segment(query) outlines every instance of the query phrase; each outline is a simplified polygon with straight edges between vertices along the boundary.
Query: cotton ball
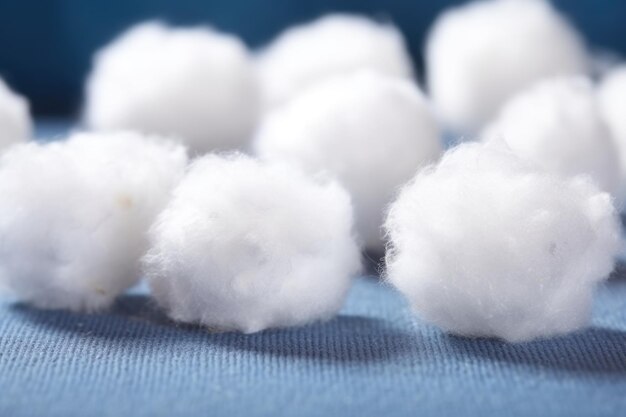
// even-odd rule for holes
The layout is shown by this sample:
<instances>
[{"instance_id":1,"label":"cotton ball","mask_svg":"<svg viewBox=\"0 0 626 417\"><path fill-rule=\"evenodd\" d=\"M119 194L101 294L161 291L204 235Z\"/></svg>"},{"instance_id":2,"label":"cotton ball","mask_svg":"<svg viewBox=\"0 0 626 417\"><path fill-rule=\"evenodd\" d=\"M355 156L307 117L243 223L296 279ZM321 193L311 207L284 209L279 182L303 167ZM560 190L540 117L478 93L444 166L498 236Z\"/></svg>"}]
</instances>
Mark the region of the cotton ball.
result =
<instances>
[{"instance_id":1,"label":"cotton ball","mask_svg":"<svg viewBox=\"0 0 626 417\"><path fill-rule=\"evenodd\" d=\"M588 174L601 189L610 193L620 199L620 164L613 141L600 113L594 88L588 79L581 77L565 77L543 81L516 96L505 104L499 116L486 130L483 137L489 140L503 141L517 155L534 163L544 169L563 175L571 176L579 174Z\"/></svg>"},{"instance_id":2,"label":"cotton ball","mask_svg":"<svg viewBox=\"0 0 626 417\"><path fill-rule=\"evenodd\" d=\"M173 319L184 322L198 323L223 330L238 330L249 333L273 327L293 326L333 316L341 307L351 282L351 278L359 269L359 250L351 234L352 212L349 198L346 192L333 182L306 177L300 172L284 166L263 163L239 155L221 156L209 155L194 162L186 176L175 191L172 199L151 230L151 248L145 258L145 272L154 297Z\"/></svg>"},{"instance_id":3,"label":"cotton ball","mask_svg":"<svg viewBox=\"0 0 626 417\"><path fill-rule=\"evenodd\" d=\"M27 99L13 92L1 78L0 80L0 149L4 149L13 144L25 141L32 135L32 122L29 111L29 105Z\"/></svg>"},{"instance_id":4,"label":"cotton ball","mask_svg":"<svg viewBox=\"0 0 626 417\"><path fill-rule=\"evenodd\" d=\"M244 45L236 37L217 32L207 27L183 28L170 28L160 23L150 22L137 25L95 55L93 70L87 81L85 119L88 126L97 130L131 129L155 134L174 135L183 139L194 152L202 153L217 149L232 149L244 146L256 125L260 101L254 66Z\"/></svg>"},{"instance_id":5,"label":"cotton ball","mask_svg":"<svg viewBox=\"0 0 626 417\"><path fill-rule=\"evenodd\" d=\"M401 33L391 24L378 22L358 15L340 14L330 14L309 23L293 27L284 32L259 55L257 66L266 106L271 107L284 103L307 87L334 75L346 73L361 69L371 69L390 76L410 78L413 73L411 60Z\"/></svg>"},{"instance_id":6,"label":"cotton ball","mask_svg":"<svg viewBox=\"0 0 626 417\"><path fill-rule=\"evenodd\" d=\"M398 187L410 179L419 168L437 159L441 151L438 126L423 95L412 82L364 70L352 74L333 77L309 89L286 105L276 109L262 123L254 143L255 151L264 159L284 160L299 166L311 173L326 171L335 175L351 194L355 205L357 230L367 249L381 253L383 249L381 228L385 206L389 203Z\"/></svg>"},{"instance_id":7,"label":"cotton ball","mask_svg":"<svg viewBox=\"0 0 626 417\"><path fill-rule=\"evenodd\" d=\"M167 200L171 189L182 176L186 163L186 152L182 146L130 133L112 134L76 134L65 141L43 145L34 143L16 145L0 157L0 275L0 286L8 288L19 298L40 308L62 308L91 311L106 307L121 292L135 283L140 276L139 260L147 248L147 229Z\"/></svg>"},{"instance_id":8,"label":"cotton ball","mask_svg":"<svg viewBox=\"0 0 626 417\"><path fill-rule=\"evenodd\" d=\"M428 88L440 117L453 131L474 134L493 117L501 105L515 93L541 79L555 76L587 73L590 65L583 42L573 27L545 0L484 0L451 9L440 16L436 21L427 40L426 57Z\"/></svg>"},{"instance_id":9,"label":"cotton ball","mask_svg":"<svg viewBox=\"0 0 626 417\"><path fill-rule=\"evenodd\" d=\"M454 334L496 337L515 342L562 334L583 327L589 321L594 285L609 275L620 247L620 224L609 195L601 191L585 176L566 178L537 170L505 149L499 149L492 144L473 143L460 146L446 154L436 167L421 172L403 190L391 207L386 224L390 243L387 261L388 280L406 295L415 311L425 319Z\"/></svg>"},{"instance_id":10,"label":"cotton ball","mask_svg":"<svg viewBox=\"0 0 626 417\"><path fill-rule=\"evenodd\" d=\"M626 65L617 68L608 74L601 83L598 92L598 99L602 115L608 126L614 140L622 167L621 176L622 197L626 196Z\"/></svg>"}]
</instances>

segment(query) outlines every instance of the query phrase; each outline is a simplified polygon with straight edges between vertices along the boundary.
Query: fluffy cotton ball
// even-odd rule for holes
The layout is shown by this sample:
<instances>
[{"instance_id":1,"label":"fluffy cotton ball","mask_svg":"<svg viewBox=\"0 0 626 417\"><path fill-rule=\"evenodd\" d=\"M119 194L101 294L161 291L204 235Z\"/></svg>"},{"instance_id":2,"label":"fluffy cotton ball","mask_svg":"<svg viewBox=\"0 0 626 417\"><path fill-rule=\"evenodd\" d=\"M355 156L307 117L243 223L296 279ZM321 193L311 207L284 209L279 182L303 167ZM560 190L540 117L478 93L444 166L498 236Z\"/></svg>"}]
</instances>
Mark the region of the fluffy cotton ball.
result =
<instances>
[{"instance_id":1,"label":"fluffy cotton ball","mask_svg":"<svg viewBox=\"0 0 626 417\"><path fill-rule=\"evenodd\" d=\"M271 112L262 123L254 144L256 152L263 158L282 160L298 165L309 172L327 171L335 175L351 194L355 205L357 230L366 247L374 251L383 251L381 228L384 210L398 187L410 179L419 168L437 159L441 151L438 126L423 95L412 82L367 71L360 71L349 75L336 76L307 90L289 103Z\"/></svg>"},{"instance_id":2,"label":"fluffy cotton ball","mask_svg":"<svg viewBox=\"0 0 626 417\"><path fill-rule=\"evenodd\" d=\"M273 327L291 326L331 317L340 309L349 287L351 276L359 270L359 250L351 235L352 211L347 193L333 182L313 180L286 166L264 164L241 155L223 156L210 155L196 161L175 191L172 199L151 230L151 248L145 259L146 275L155 298L174 320L196 323L220 329L254 332Z\"/></svg>"},{"instance_id":3,"label":"fluffy cotton ball","mask_svg":"<svg viewBox=\"0 0 626 417\"><path fill-rule=\"evenodd\" d=\"M241 41L233 36L216 32L206 27L184 28L171 28L159 23L151 22L137 25L95 55L93 71L87 82L85 118L88 126L98 130L132 129L150 133L179 136L194 150L200 153L217 149L233 149L244 145L255 127L259 110L259 92L253 63Z\"/></svg>"},{"instance_id":4,"label":"fluffy cotton ball","mask_svg":"<svg viewBox=\"0 0 626 417\"><path fill-rule=\"evenodd\" d=\"M601 191L585 176L566 178L537 170L508 151L489 145L473 143L460 146L446 154L438 166L420 173L404 189L391 207L386 226L390 241L387 263L389 281L406 295L416 312L425 319L452 333L469 336L492 336L515 342L565 333L583 327L589 320L594 285L611 273L620 244L620 224L609 195Z\"/></svg>"},{"instance_id":5,"label":"fluffy cotton ball","mask_svg":"<svg viewBox=\"0 0 626 417\"><path fill-rule=\"evenodd\" d=\"M621 177L622 197L626 196L626 66L622 66L612 71L601 83L598 94L601 112L609 128L617 148L622 170Z\"/></svg>"},{"instance_id":6,"label":"fluffy cotton ball","mask_svg":"<svg viewBox=\"0 0 626 417\"><path fill-rule=\"evenodd\" d=\"M573 27L544 0L484 0L454 8L442 14L436 21L428 38L426 49L426 61L429 92L442 119L455 131L473 134L493 117L501 105L515 93L541 79L554 76L587 73L589 64L584 45Z\"/></svg>"},{"instance_id":7,"label":"fluffy cotton ball","mask_svg":"<svg viewBox=\"0 0 626 417\"><path fill-rule=\"evenodd\" d=\"M23 97L10 90L4 81L0 78L0 149L4 149L12 144L21 142L29 138L32 133L32 122L30 117L28 101Z\"/></svg>"},{"instance_id":8,"label":"fluffy cotton ball","mask_svg":"<svg viewBox=\"0 0 626 417\"><path fill-rule=\"evenodd\" d=\"M257 67L266 105L271 107L285 102L307 87L328 77L361 69L374 70L390 76L409 78L413 75L412 64L402 35L394 26L355 15L335 14L322 17L312 22L288 29L283 33L259 55Z\"/></svg>"},{"instance_id":9,"label":"fluffy cotton ball","mask_svg":"<svg viewBox=\"0 0 626 417\"><path fill-rule=\"evenodd\" d=\"M130 133L112 134L77 134L65 141L43 145L34 143L16 145L6 152L0 159L0 282L23 300L41 308L66 308L74 310L95 310L106 306L121 292L136 282L140 275L139 260L147 248L147 229L167 200L170 190L182 176L186 163L186 152L182 146Z\"/></svg>"},{"instance_id":10,"label":"fluffy cotton ball","mask_svg":"<svg viewBox=\"0 0 626 417\"><path fill-rule=\"evenodd\" d=\"M505 105L497 118L486 130L483 137L487 139L505 142L512 151L522 158L527 159L544 169L567 176L586 174L590 176L600 188L616 197L620 197L620 164L613 141L600 113L594 88L588 79L580 77L566 77L543 81L516 96Z\"/></svg>"}]
</instances>

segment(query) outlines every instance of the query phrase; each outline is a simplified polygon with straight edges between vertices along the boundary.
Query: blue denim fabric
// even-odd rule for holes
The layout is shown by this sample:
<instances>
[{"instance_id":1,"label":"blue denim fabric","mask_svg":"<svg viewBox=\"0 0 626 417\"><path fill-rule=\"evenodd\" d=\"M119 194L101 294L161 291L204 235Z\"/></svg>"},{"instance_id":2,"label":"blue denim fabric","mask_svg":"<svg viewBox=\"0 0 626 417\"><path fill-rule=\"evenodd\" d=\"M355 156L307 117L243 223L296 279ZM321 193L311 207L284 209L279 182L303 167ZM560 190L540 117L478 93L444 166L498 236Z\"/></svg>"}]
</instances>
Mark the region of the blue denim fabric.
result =
<instances>
[{"instance_id":1,"label":"blue denim fabric","mask_svg":"<svg viewBox=\"0 0 626 417\"><path fill-rule=\"evenodd\" d=\"M357 280L342 313L333 320L300 328L268 331L256 334L211 333L201 328L174 324L162 315L141 287L121 297L109 312L88 315L57 311L41 311L6 299L0 302L0 416L59 416L169 416L360 416L384 417L403 416L564 416L626 416L626 272L619 272L599 290L591 328L565 337L514 345L487 339L467 339L450 336L414 318L402 298L391 288L370 277Z\"/></svg>"},{"instance_id":2,"label":"blue denim fabric","mask_svg":"<svg viewBox=\"0 0 626 417\"><path fill-rule=\"evenodd\" d=\"M625 416L626 407L626 278L616 278L600 291L593 325L587 330L557 339L514 345L487 339L474 340L448 336L437 329L413 319L401 296L374 279L358 279L342 313L334 320L297 329L275 330L249 335L231 333L213 334L201 328L173 324L163 317L142 290L126 295L107 313L87 315L56 311L41 311L7 301L0 305L0 416L281 416L508 416Z\"/></svg>"}]
</instances>

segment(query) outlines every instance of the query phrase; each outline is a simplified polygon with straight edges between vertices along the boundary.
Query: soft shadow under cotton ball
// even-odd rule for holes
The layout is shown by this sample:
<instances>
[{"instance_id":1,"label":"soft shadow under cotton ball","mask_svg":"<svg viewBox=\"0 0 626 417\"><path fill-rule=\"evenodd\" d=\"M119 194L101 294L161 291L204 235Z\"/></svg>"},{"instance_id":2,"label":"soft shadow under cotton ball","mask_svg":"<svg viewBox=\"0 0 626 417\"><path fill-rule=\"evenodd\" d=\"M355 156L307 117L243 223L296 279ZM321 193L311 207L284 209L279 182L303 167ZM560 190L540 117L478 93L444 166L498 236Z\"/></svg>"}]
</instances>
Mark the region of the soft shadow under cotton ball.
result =
<instances>
[{"instance_id":1,"label":"soft shadow under cotton ball","mask_svg":"<svg viewBox=\"0 0 626 417\"><path fill-rule=\"evenodd\" d=\"M589 64L584 44L574 28L545 0L484 0L457 7L443 13L436 21L429 35L426 47L426 68L429 92L440 116L450 129L459 133L474 134L493 117L499 108L511 95L543 78L561 75L583 74L587 72Z\"/></svg>"},{"instance_id":2,"label":"soft shadow under cotton ball","mask_svg":"<svg viewBox=\"0 0 626 417\"><path fill-rule=\"evenodd\" d=\"M165 204L172 188L183 175L187 159L185 149L180 145L129 133L112 134L77 134L64 141L42 145L34 143L15 145L0 158L0 263L0 282L20 299L41 308L62 308L91 311L105 307L121 292L135 283L140 278L140 260L147 248L147 229Z\"/></svg>"},{"instance_id":3,"label":"soft shadow under cotton ball","mask_svg":"<svg viewBox=\"0 0 626 417\"><path fill-rule=\"evenodd\" d=\"M617 68L608 74L601 82L598 92L598 98L602 115L608 126L617 149L622 168L621 177L622 197L626 197L626 66L622 66Z\"/></svg>"},{"instance_id":4,"label":"soft shadow under cotton ball","mask_svg":"<svg viewBox=\"0 0 626 417\"><path fill-rule=\"evenodd\" d=\"M0 149L4 149L13 144L25 141L31 137L32 133L32 122L29 110L29 104L26 98L19 95L12 91L2 79L0 79Z\"/></svg>"},{"instance_id":5,"label":"soft shadow under cotton ball","mask_svg":"<svg viewBox=\"0 0 626 417\"><path fill-rule=\"evenodd\" d=\"M600 112L595 89L590 80L582 77L563 77L540 82L516 96L504 105L498 117L488 127L482 137L487 140L503 141L517 155L534 163L542 168L558 174L569 176L580 174L588 174L601 189L620 199L620 163L614 142Z\"/></svg>"},{"instance_id":6,"label":"soft shadow under cotton ball","mask_svg":"<svg viewBox=\"0 0 626 417\"><path fill-rule=\"evenodd\" d=\"M371 69L387 75L408 78L413 76L412 64L402 34L390 23L378 22L362 16L345 14L331 14L318 19L312 22L288 29L259 54L257 66L266 107L272 107L287 101L303 89L328 77L360 69Z\"/></svg>"},{"instance_id":7,"label":"soft shadow under cotton ball","mask_svg":"<svg viewBox=\"0 0 626 417\"><path fill-rule=\"evenodd\" d=\"M332 317L342 306L353 276L360 268L359 249L352 236L352 210L348 194L339 186L331 181L311 178L289 167L264 163L239 155L222 156L210 155L195 161L173 195L172 199L151 230L151 248L145 258L145 272L154 297L173 319L184 322L196 323L223 330L237 330L249 333L269 328L298 325Z\"/></svg>"},{"instance_id":8,"label":"soft shadow under cotton ball","mask_svg":"<svg viewBox=\"0 0 626 417\"><path fill-rule=\"evenodd\" d=\"M425 98L412 81L386 76L366 70L331 78L310 88L286 105L271 112L262 123L254 142L255 152L264 159L283 160L299 166L311 173L326 171L336 176L351 194L355 208L357 230L367 249L382 253L383 246L381 229L385 208L399 187L411 178L419 168L436 160L441 153L440 134L437 123Z\"/></svg>"},{"instance_id":9,"label":"soft shadow under cotton ball","mask_svg":"<svg viewBox=\"0 0 626 417\"><path fill-rule=\"evenodd\" d=\"M237 37L217 32L207 27L171 28L159 23L151 22L136 25L95 55L93 70L86 83L85 122L91 128L97 130L131 129L149 133L180 137L194 152L203 153L212 150L236 149L246 145L257 121L260 103L258 87L254 66L246 48Z\"/></svg>"},{"instance_id":10,"label":"soft shadow under cotton ball","mask_svg":"<svg viewBox=\"0 0 626 417\"><path fill-rule=\"evenodd\" d=\"M387 261L387 279L407 297L417 314L451 333L468 336L489 336L516 342L566 333L584 327L589 321L594 285L609 276L621 244L619 219L608 194L600 191L587 176L566 178L535 169L504 148L500 149L492 144L473 143L460 146L448 152L436 167L421 172L403 190L391 207L386 224L390 242Z\"/></svg>"}]
</instances>

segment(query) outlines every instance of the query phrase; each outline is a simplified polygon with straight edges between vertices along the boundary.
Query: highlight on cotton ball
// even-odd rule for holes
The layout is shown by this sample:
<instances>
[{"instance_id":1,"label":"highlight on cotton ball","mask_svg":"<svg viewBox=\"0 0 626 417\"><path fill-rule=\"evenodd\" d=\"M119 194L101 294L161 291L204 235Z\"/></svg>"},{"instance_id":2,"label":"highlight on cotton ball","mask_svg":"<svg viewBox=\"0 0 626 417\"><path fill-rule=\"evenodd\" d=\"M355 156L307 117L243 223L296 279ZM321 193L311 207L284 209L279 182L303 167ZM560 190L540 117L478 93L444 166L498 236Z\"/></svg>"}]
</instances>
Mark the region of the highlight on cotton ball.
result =
<instances>
[{"instance_id":1,"label":"highlight on cotton ball","mask_svg":"<svg viewBox=\"0 0 626 417\"><path fill-rule=\"evenodd\" d=\"M4 149L13 144L25 141L31 137L33 128L29 108L29 104L27 99L11 90L7 84L0 78L0 149Z\"/></svg>"},{"instance_id":2,"label":"highlight on cotton ball","mask_svg":"<svg viewBox=\"0 0 626 417\"><path fill-rule=\"evenodd\" d=\"M516 342L562 334L582 328L589 322L594 286L610 274L621 245L619 218L608 194L599 190L587 176L566 178L536 169L507 150L491 144L472 143L460 146L448 152L437 166L420 172L403 190L391 207L386 224L389 240L387 279L405 295L419 316L451 333L465 336L494 337Z\"/></svg>"},{"instance_id":3,"label":"highlight on cotton ball","mask_svg":"<svg viewBox=\"0 0 626 417\"><path fill-rule=\"evenodd\" d=\"M429 93L441 118L452 131L470 136L478 132L496 113L502 104L513 95L541 79L564 75L586 74L590 66L590 61L581 38L574 28L546 0L481 0L450 9L437 18L427 40L425 57Z\"/></svg>"},{"instance_id":4,"label":"highlight on cotton ball","mask_svg":"<svg viewBox=\"0 0 626 417\"><path fill-rule=\"evenodd\" d=\"M330 14L308 23L287 29L259 54L257 61L257 67L265 104L269 108L285 103L306 88L329 77L362 69L370 69L392 77L411 78L413 74L412 63L403 37L399 30L390 23L376 21L363 16L346 14Z\"/></svg>"},{"instance_id":5,"label":"highlight on cotton ball","mask_svg":"<svg viewBox=\"0 0 626 417\"><path fill-rule=\"evenodd\" d=\"M621 199L620 190L620 163L614 143L603 119L599 108L595 89L590 80L583 77L563 77L543 81L516 96L504 105L499 115L486 129L482 137L487 140L503 141L514 153L549 171L566 176L585 174L590 176L602 190L609 192L617 199Z\"/></svg>"},{"instance_id":6,"label":"highlight on cotton ball","mask_svg":"<svg viewBox=\"0 0 626 417\"><path fill-rule=\"evenodd\" d=\"M285 106L275 109L262 122L254 142L255 152L264 159L286 161L312 173L323 171L333 174L351 194L355 208L357 231L366 248L374 252L383 252L382 227L385 207L392 199L398 187L410 179L419 168L435 161L441 153L440 132L434 116L425 98L414 83L407 80L385 76L365 69L348 75L333 77L308 89Z\"/></svg>"},{"instance_id":7,"label":"highlight on cotton ball","mask_svg":"<svg viewBox=\"0 0 626 417\"><path fill-rule=\"evenodd\" d=\"M598 99L601 113L608 126L617 149L622 169L621 174L622 192L626 197L626 66L621 66L610 72L601 82L598 92Z\"/></svg>"},{"instance_id":8,"label":"highlight on cotton ball","mask_svg":"<svg viewBox=\"0 0 626 417\"><path fill-rule=\"evenodd\" d=\"M123 291L137 282L140 276L140 260L147 248L147 230L167 201L171 190L183 175L187 160L186 151L182 145L133 133L101 134L78 133L66 140L43 145L35 143L15 145L0 157L0 262L0 286L10 291L19 299L37 307L91 311L106 307Z\"/></svg>"},{"instance_id":9,"label":"highlight on cotton ball","mask_svg":"<svg viewBox=\"0 0 626 417\"><path fill-rule=\"evenodd\" d=\"M218 32L208 27L172 28L156 21L136 25L97 53L94 59L93 69L86 83L85 123L94 130L109 130L130 129L148 133L179 137L197 154L213 150L237 149L246 146L256 125L260 105L259 90L253 62L244 44L234 36Z\"/></svg>"},{"instance_id":10,"label":"highlight on cotton ball","mask_svg":"<svg viewBox=\"0 0 626 417\"><path fill-rule=\"evenodd\" d=\"M145 273L155 299L173 319L223 330L237 330L250 333L269 328L299 325L332 317L342 306L353 276L360 270L360 253L352 234L352 210L348 194L332 180L309 177L285 165L263 163L248 157L235 154L226 156L209 155L195 161L150 232L151 247L145 258Z\"/></svg>"}]
</instances>

